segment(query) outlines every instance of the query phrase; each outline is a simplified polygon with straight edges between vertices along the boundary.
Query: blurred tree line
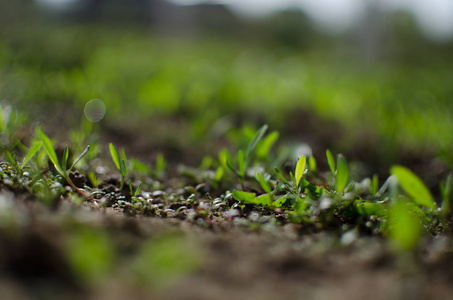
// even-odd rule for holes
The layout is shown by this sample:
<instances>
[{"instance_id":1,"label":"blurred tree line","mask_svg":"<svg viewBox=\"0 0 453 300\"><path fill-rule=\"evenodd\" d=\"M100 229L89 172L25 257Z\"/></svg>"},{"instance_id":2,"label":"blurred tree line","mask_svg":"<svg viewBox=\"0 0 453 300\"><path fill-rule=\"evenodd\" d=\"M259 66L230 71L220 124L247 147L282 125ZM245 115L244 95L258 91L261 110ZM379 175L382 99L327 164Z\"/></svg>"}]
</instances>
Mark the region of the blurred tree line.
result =
<instances>
[{"instance_id":1,"label":"blurred tree line","mask_svg":"<svg viewBox=\"0 0 453 300\"><path fill-rule=\"evenodd\" d=\"M292 48L325 51L351 51L368 61L390 60L410 62L421 62L434 59L444 59L453 49L451 41L440 44L434 44L424 37L417 26L413 15L403 12L384 12L371 1L366 13L359 25L340 35L327 34L318 28L306 13L296 9L279 12L266 18L256 19L248 19L236 16L225 6L213 4L204 4L188 6L179 6L164 0L84 0L74 1L62 9L52 9L35 0L0 1L0 33L4 40L16 40L23 34L39 31L42 26L53 26L78 25L107 28L113 31L123 28L134 28L156 34L170 36L209 37L219 39L233 39Z\"/></svg>"}]
</instances>

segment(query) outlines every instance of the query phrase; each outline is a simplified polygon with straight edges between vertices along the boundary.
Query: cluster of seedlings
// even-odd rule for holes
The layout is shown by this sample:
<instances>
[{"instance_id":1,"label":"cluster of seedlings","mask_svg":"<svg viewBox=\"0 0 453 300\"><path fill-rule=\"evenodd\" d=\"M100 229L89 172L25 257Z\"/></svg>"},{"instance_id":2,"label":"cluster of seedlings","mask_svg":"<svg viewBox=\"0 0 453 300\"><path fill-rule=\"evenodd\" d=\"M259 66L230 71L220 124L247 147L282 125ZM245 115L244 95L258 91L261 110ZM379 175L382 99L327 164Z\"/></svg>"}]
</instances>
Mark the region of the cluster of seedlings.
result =
<instances>
[{"instance_id":1,"label":"cluster of seedlings","mask_svg":"<svg viewBox=\"0 0 453 300\"><path fill-rule=\"evenodd\" d=\"M100 155L100 145L93 141L73 160L67 145L59 157L51 140L39 127L30 147L26 147L11 133L2 153L4 160L0 165L1 186L16 193L26 193L55 208L62 201L68 201L78 205L85 203L101 210L110 207L123 211L127 214L179 219L194 223L206 228L223 229L235 226L255 230L263 230L290 223L299 224L300 230L318 230L331 228L343 234L349 232L386 235L400 250L413 250L424 233L434 234L447 229L450 215L451 175L440 186L441 200L437 203L428 188L413 172L402 166L393 166L390 171L391 175L381 186L377 176L356 182L351 180L350 169L344 156L340 154L336 157L327 149L326 154L329 172L318 172L315 158L302 156L292 166L292 170L281 169L281 158L274 158L270 151L278 137L277 131L266 135L268 127L264 125L252 136L244 136L249 143L234 156L224 149L219 153L218 158L207 157L199 168L180 167L176 176L166 176L166 162L162 155L158 156L155 166L151 168L135 159L128 159L124 151L118 151L113 144L108 145L112 162L89 163ZM8 132L9 125L4 122L2 132ZM112 174L117 171L119 178ZM90 155L93 148L96 153ZM16 158L21 153L22 159Z\"/></svg>"}]
</instances>

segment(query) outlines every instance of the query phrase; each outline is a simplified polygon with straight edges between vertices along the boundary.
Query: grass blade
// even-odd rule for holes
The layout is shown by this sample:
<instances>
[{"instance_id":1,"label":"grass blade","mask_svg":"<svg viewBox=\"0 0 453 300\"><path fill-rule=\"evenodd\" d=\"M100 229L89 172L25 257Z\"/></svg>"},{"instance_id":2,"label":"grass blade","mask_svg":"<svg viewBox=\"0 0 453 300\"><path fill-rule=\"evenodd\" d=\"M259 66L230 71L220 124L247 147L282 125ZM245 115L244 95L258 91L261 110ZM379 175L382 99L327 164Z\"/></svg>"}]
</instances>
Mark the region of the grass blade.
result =
<instances>
[{"instance_id":1,"label":"grass blade","mask_svg":"<svg viewBox=\"0 0 453 300\"><path fill-rule=\"evenodd\" d=\"M35 140L32 145L28 151L21 164L19 168L22 169L41 148L42 146L42 142Z\"/></svg>"},{"instance_id":2,"label":"grass blade","mask_svg":"<svg viewBox=\"0 0 453 300\"><path fill-rule=\"evenodd\" d=\"M370 184L369 190L371 195L376 195L378 191L379 187L379 178L377 174L374 174L372 178Z\"/></svg>"},{"instance_id":3,"label":"grass blade","mask_svg":"<svg viewBox=\"0 0 453 300\"><path fill-rule=\"evenodd\" d=\"M73 163L69 170L70 172L76 164L88 153L91 147L89 144L80 156L79 154L79 158L78 156L77 158Z\"/></svg>"},{"instance_id":4,"label":"grass blade","mask_svg":"<svg viewBox=\"0 0 453 300\"><path fill-rule=\"evenodd\" d=\"M59 164L59 162L55 151L53 147L53 145L50 139L45 135L43 131L39 128L37 131L37 134L40 139L49 158L54 165L54 166L58 173L64 177L66 177L66 175Z\"/></svg>"},{"instance_id":5,"label":"grass blade","mask_svg":"<svg viewBox=\"0 0 453 300\"><path fill-rule=\"evenodd\" d=\"M118 170L121 172L120 160L119 159L118 153L116 149L112 143L110 143L109 146L111 156L114 163Z\"/></svg>"},{"instance_id":6,"label":"grass blade","mask_svg":"<svg viewBox=\"0 0 453 300\"><path fill-rule=\"evenodd\" d=\"M349 171L347 163L343 155L339 154L337 160L337 170L335 176L335 184L336 192L338 193L342 193L346 187L348 183L349 179Z\"/></svg>"},{"instance_id":7,"label":"grass blade","mask_svg":"<svg viewBox=\"0 0 453 300\"><path fill-rule=\"evenodd\" d=\"M279 134L277 131L273 131L265 138L257 149L257 156L262 159L264 159L268 157L270 150L275 143L278 139L279 138Z\"/></svg>"},{"instance_id":8,"label":"grass blade","mask_svg":"<svg viewBox=\"0 0 453 300\"><path fill-rule=\"evenodd\" d=\"M316 158L315 160L314 156L310 156L308 159L308 168L311 173L315 173L317 168Z\"/></svg>"},{"instance_id":9,"label":"grass blade","mask_svg":"<svg viewBox=\"0 0 453 300\"><path fill-rule=\"evenodd\" d=\"M65 146L63 154L61 166L64 171L66 172L67 168L67 164L69 156L69 147L67 146Z\"/></svg>"},{"instance_id":10,"label":"grass blade","mask_svg":"<svg viewBox=\"0 0 453 300\"><path fill-rule=\"evenodd\" d=\"M420 178L411 171L405 167L397 165L391 168L391 174L396 176L400 185L413 199L416 204L424 206L427 208L431 208L434 203L434 199L429 190Z\"/></svg>"},{"instance_id":11,"label":"grass blade","mask_svg":"<svg viewBox=\"0 0 453 300\"><path fill-rule=\"evenodd\" d=\"M284 177L281 173L280 170L276 167L275 166L275 170L278 176L286 185L290 185L289 183Z\"/></svg>"},{"instance_id":12,"label":"grass blade","mask_svg":"<svg viewBox=\"0 0 453 300\"><path fill-rule=\"evenodd\" d=\"M140 192L142 186L142 182L140 182L134 194L134 197L137 197Z\"/></svg>"},{"instance_id":13,"label":"grass blade","mask_svg":"<svg viewBox=\"0 0 453 300\"><path fill-rule=\"evenodd\" d=\"M449 174L446 180L446 184L441 183L442 204L442 216L445 222L450 212L450 205L451 207L450 198L451 194L453 185L453 181L452 174Z\"/></svg>"},{"instance_id":14,"label":"grass blade","mask_svg":"<svg viewBox=\"0 0 453 300\"><path fill-rule=\"evenodd\" d=\"M336 169L335 165L335 161L333 156L330 150L326 150L326 154L328 162L329 167L333 175L335 176L335 169Z\"/></svg>"},{"instance_id":15,"label":"grass blade","mask_svg":"<svg viewBox=\"0 0 453 300\"><path fill-rule=\"evenodd\" d=\"M304 156L300 157L296 165L295 174L296 185L298 188L301 179L303 175L305 169L306 163L306 158L307 157Z\"/></svg>"},{"instance_id":16,"label":"grass blade","mask_svg":"<svg viewBox=\"0 0 453 300\"><path fill-rule=\"evenodd\" d=\"M263 174L259 172L256 174L256 178L265 192L268 193L272 192L271 191L271 188L269 184L265 179Z\"/></svg>"},{"instance_id":17,"label":"grass blade","mask_svg":"<svg viewBox=\"0 0 453 300\"><path fill-rule=\"evenodd\" d=\"M244 156L244 154L242 150L241 149L238 153L238 159L239 169L239 173L242 179L243 178L245 177L246 167L246 162Z\"/></svg>"},{"instance_id":18,"label":"grass blade","mask_svg":"<svg viewBox=\"0 0 453 300\"><path fill-rule=\"evenodd\" d=\"M267 125L263 125L257 132L256 134L248 146L246 152L245 156L245 160L248 162L250 158L251 155L255 149L258 143L263 137L268 128L268 126Z\"/></svg>"},{"instance_id":19,"label":"grass blade","mask_svg":"<svg viewBox=\"0 0 453 300\"><path fill-rule=\"evenodd\" d=\"M404 252L409 251L413 251L416 247L419 241L422 234L422 227L419 219L416 214L412 212L406 203L402 201L396 201L396 203L392 206L390 210L389 223L389 236L397 250Z\"/></svg>"}]
</instances>

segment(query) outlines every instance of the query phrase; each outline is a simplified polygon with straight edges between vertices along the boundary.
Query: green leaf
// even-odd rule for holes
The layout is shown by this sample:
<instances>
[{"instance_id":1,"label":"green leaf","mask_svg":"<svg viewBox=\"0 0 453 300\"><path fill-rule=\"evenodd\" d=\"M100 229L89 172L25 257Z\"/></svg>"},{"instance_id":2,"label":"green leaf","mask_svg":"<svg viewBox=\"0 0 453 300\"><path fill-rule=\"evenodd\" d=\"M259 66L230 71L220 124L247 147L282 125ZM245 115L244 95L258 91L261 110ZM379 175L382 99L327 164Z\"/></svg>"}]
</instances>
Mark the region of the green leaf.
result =
<instances>
[{"instance_id":1,"label":"green leaf","mask_svg":"<svg viewBox=\"0 0 453 300\"><path fill-rule=\"evenodd\" d=\"M20 169L22 169L41 148L42 146L42 142L35 140L30 148L27 153L22 162L20 166Z\"/></svg>"},{"instance_id":2,"label":"green leaf","mask_svg":"<svg viewBox=\"0 0 453 300\"><path fill-rule=\"evenodd\" d=\"M287 185L289 185L289 183L284 177L281 173L279 169L276 167L275 166L275 170L279 178Z\"/></svg>"},{"instance_id":3,"label":"green leaf","mask_svg":"<svg viewBox=\"0 0 453 300\"><path fill-rule=\"evenodd\" d=\"M143 173L147 173L147 174L151 173L151 168L150 168L146 165L140 161L134 158L130 158L129 161L131 162L132 168L133 171L137 171Z\"/></svg>"},{"instance_id":4,"label":"green leaf","mask_svg":"<svg viewBox=\"0 0 453 300\"><path fill-rule=\"evenodd\" d=\"M335 161L333 156L330 150L326 150L326 154L328 162L328 164L333 175L335 175L335 169L336 169L335 165Z\"/></svg>"},{"instance_id":5,"label":"green leaf","mask_svg":"<svg viewBox=\"0 0 453 300\"><path fill-rule=\"evenodd\" d=\"M303 156L301 157L300 157L296 165L295 174L296 185L298 188L301 179L304 173L306 164L306 158L307 157Z\"/></svg>"},{"instance_id":6,"label":"green leaf","mask_svg":"<svg viewBox=\"0 0 453 300\"><path fill-rule=\"evenodd\" d=\"M362 215L367 216L375 215L380 217L384 217L387 216L388 207L387 206L387 202L382 201L380 202L368 202L360 203L356 204L356 208L358 212Z\"/></svg>"},{"instance_id":7,"label":"green leaf","mask_svg":"<svg viewBox=\"0 0 453 300\"><path fill-rule=\"evenodd\" d=\"M241 176L240 174L233 165L232 159L227 149L225 148L224 148L219 155L220 162L223 166L224 164L224 168L228 169L234 173L239 177Z\"/></svg>"},{"instance_id":8,"label":"green leaf","mask_svg":"<svg viewBox=\"0 0 453 300\"><path fill-rule=\"evenodd\" d=\"M155 169L155 170L157 173L158 174L163 174L165 171L167 166L167 162L163 154L161 153L159 153L156 158Z\"/></svg>"},{"instance_id":9,"label":"green leaf","mask_svg":"<svg viewBox=\"0 0 453 300\"><path fill-rule=\"evenodd\" d=\"M273 200L273 196L272 193L269 193L261 195L257 197L255 193L245 192L236 190L234 191L233 192L233 197L238 201L245 203L267 206L271 205Z\"/></svg>"},{"instance_id":10,"label":"green leaf","mask_svg":"<svg viewBox=\"0 0 453 300\"><path fill-rule=\"evenodd\" d=\"M315 160L314 156L310 156L308 159L308 168L311 173L315 173L317 168L316 158Z\"/></svg>"},{"instance_id":11,"label":"green leaf","mask_svg":"<svg viewBox=\"0 0 453 300\"><path fill-rule=\"evenodd\" d=\"M445 184L441 183L442 204L442 214L444 218L445 220L446 218L450 212L451 201L450 198L453 186L453 179L452 174L449 174L446 180Z\"/></svg>"},{"instance_id":12,"label":"green leaf","mask_svg":"<svg viewBox=\"0 0 453 300\"><path fill-rule=\"evenodd\" d=\"M92 146L88 145L87 146L83 152L81 153L73 163L69 170L70 172L78 162L88 153L91 147Z\"/></svg>"},{"instance_id":13,"label":"green leaf","mask_svg":"<svg viewBox=\"0 0 453 300\"><path fill-rule=\"evenodd\" d=\"M125 160L122 160L121 163L121 169L120 169L122 177L125 177L127 174L127 168Z\"/></svg>"},{"instance_id":14,"label":"green leaf","mask_svg":"<svg viewBox=\"0 0 453 300\"><path fill-rule=\"evenodd\" d=\"M422 228L419 217L415 213L410 210L409 206L405 202L401 201L396 201L396 203L392 206L390 210L389 221L389 228L388 226L389 235L393 243L399 251L411 251L415 249L420 239L422 232Z\"/></svg>"},{"instance_id":15,"label":"green leaf","mask_svg":"<svg viewBox=\"0 0 453 300\"><path fill-rule=\"evenodd\" d=\"M69 156L69 147L67 146L65 146L63 154L61 166L64 171L66 172L67 168L67 164Z\"/></svg>"},{"instance_id":16,"label":"green leaf","mask_svg":"<svg viewBox=\"0 0 453 300\"><path fill-rule=\"evenodd\" d=\"M119 158L118 153L115 147L111 142L109 145L109 147L111 156L114 163L116 167L120 172L121 170L120 162Z\"/></svg>"},{"instance_id":17,"label":"green leaf","mask_svg":"<svg viewBox=\"0 0 453 300\"><path fill-rule=\"evenodd\" d=\"M379 178L377 174L375 174L372 178L370 184L369 190L371 195L376 195L377 191L378 193L379 185Z\"/></svg>"},{"instance_id":18,"label":"green leaf","mask_svg":"<svg viewBox=\"0 0 453 300\"><path fill-rule=\"evenodd\" d=\"M288 200L287 195L285 195L279 198L271 204L273 207L277 207L278 208L283 206L286 202Z\"/></svg>"},{"instance_id":19,"label":"green leaf","mask_svg":"<svg viewBox=\"0 0 453 300\"><path fill-rule=\"evenodd\" d=\"M238 201L248 203L253 203L253 199L255 198L256 194L254 193L246 192L235 190L233 192L233 197Z\"/></svg>"},{"instance_id":20,"label":"green leaf","mask_svg":"<svg viewBox=\"0 0 453 300\"><path fill-rule=\"evenodd\" d=\"M272 192L271 191L271 188L269 184L265 179L263 174L258 172L256 175L256 178L265 192L268 193Z\"/></svg>"},{"instance_id":21,"label":"green leaf","mask_svg":"<svg viewBox=\"0 0 453 300\"><path fill-rule=\"evenodd\" d=\"M268 126L267 125L263 125L257 132L255 136L248 146L245 155L245 160L248 162L250 158L251 155L255 149L258 143L263 137L268 128Z\"/></svg>"},{"instance_id":22,"label":"green leaf","mask_svg":"<svg viewBox=\"0 0 453 300\"><path fill-rule=\"evenodd\" d=\"M37 134L41 141L43 145L45 150L53 164L58 173L64 177L66 177L65 173L60 166L59 163L56 153L53 147L53 145L49 138L48 138L41 129L42 128L38 128L37 133Z\"/></svg>"},{"instance_id":23,"label":"green leaf","mask_svg":"<svg viewBox=\"0 0 453 300\"><path fill-rule=\"evenodd\" d=\"M411 171L405 167L396 165L391 168L391 174L396 176L400 185L413 199L416 204L424 206L427 208L431 208L434 204L434 200L429 190L420 178Z\"/></svg>"},{"instance_id":24,"label":"green leaf","mask_svg":"<svg viewBox=\"0 0 453 300\"><path fill-rule=\"evenodd\" d=\"M349 179L349 171L347 163L343 155L339 154L337 160L337 170L335 176L335 184L336 192L338 193L342 193L346 187L348 183Z\"/></svg>"},{"instance_id":25,"label":"green leaf","mask_svg":"<svg viewBox=\"0 0 453 300\"><path fill-rule=\"evenodd\" d=\"M220 166L220 167L217 168L214 179L217 183L218 182L222 179L224 172L224 168Z\"/></svg>"},{"instance_id":26,"label":"green leaf","mask_svg":"<svg viewBox=\"0 0 453 300\"><path fill-rule=\"evenodd\" d=\"M273 196L272 193L267 193L254 198L253 201L254 204L259 205L267 206L271 205L273 200Z\"/></svg>"},{"instance_id":27,"label":"green leaf","mask_svg":"<svg viewBox=\"0 0 453 300\"><path fill-rule=\"evenodd\" d=\"M268 158L270 150L279 137L279 133L276 131L272 131L267 137L263 139L259 146L257 148L257 156L262 159Z\"/></svg>"},{"instance_id":28,"label":"green leaf","mask_svg":"<svg viewBox=\"0 0 453 300\"><path fill-rule=\"evenodd\" d=\"M242 150L241 149L238 153L239 172L241 178L243 178L245 177L246 169L246 162L244 156L244 154Z\"/></svg>"},{"instance_id":29,"label":"green leaf","mask_svg":"<svg viewBox=\"0 0 453 300\"><path fill-rule=\"evenodd\" d=\"M140 191L142 186L142 182L140 182L134 194L134 197L137 197Z\"/></svg>"}]
</instances>

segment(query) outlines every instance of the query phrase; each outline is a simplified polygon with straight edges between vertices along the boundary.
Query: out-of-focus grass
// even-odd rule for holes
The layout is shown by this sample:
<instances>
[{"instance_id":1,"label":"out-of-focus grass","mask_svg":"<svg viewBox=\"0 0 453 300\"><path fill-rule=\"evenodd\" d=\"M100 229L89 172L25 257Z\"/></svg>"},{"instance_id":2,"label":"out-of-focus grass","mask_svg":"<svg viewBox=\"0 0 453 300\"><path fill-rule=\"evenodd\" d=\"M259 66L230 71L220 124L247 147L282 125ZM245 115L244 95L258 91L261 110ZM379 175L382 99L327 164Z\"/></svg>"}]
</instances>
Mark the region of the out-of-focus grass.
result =
<instances>
[{"instance_id":1,"label":"out-of-focus grass","mask_svg":"<svg viewBox=\"0 0 453 300\"><path fill-rule=\"evenodd\" d=\"M352 132L368 133L377 136L383 149L390 151L398 144L413 148L441 150L450 149L453 144L453 138L451 134L453 105L451 101L453 76L449 63L397 63L389 61L374 65L364 64L357 58L336 52L323 49L304 51L259 45L243 45L238 42L202 39L169 39L153 37L148 34L124 31L115 33L87 28L43 31L39 34L27 34L11 37L0 41L0 100L41 112L69 105L81 113L85 104L92 98L101 98L107 106L107 117L110 122L132 125L158 117L181 117L191 124L188 132L191 139L204 138L206 133L220 117L231 115L253 122L258 115L276 128L282 128L289 117L298 117L290 112L300 109L306 109L326 119L336 121ZM305 120L300 120L301 127Z\"/></svg>"}]
</instances>

